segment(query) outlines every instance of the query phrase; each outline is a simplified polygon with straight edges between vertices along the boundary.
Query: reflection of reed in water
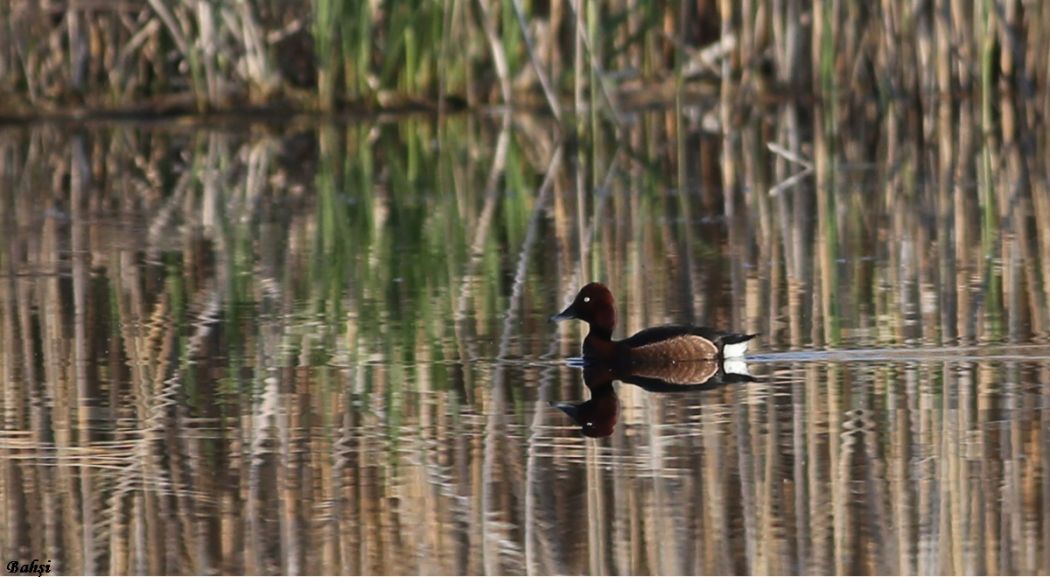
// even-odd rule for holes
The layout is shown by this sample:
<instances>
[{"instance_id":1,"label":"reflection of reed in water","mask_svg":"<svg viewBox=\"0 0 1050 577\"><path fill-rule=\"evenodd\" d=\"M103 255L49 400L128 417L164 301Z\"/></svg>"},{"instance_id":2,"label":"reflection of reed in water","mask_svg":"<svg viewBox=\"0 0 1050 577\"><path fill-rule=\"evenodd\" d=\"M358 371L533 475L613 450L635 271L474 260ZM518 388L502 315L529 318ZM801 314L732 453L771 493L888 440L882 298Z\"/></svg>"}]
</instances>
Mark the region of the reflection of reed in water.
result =
<instances>
[{"instance_id":1,"label":"reflection of reed in water","mask_svg":"<svg viewBox=\"0 0 1050 577\"><path fill-rule=\"evenodd\" d=\"M626 128L617 156L580 145L558 163L543 127L503 129L475 119L453 119L436 134L427 123L311 129L282 138L198 132L192 142L179 133L121 128L87 131L71 141L49 129L0 136L0 225L9 241L0 258L0 374L3 380L0 482L2 549L24 558L47 556L61 572L558 572L1033 572L1046 570L1046 422L1037 407L1050 372L1041 357L988 360L977 353L956 359L765 363L766 382L674 400L624 386L616 429L606 442L583 441L546 402L581 397L577 373L543 361L577 354L578 334L553 339L545 314L592 277L615 285L627 334L656 323L701 321L762 333L766 349L932 344L1043 342L1050 214L1039 142L1026 143L1024 129L976 130L980 109L965 101L950 112L955 137L923 143L903 110L870 124L843 111L782 106L723 142L681 130L670 113L650 113ZM785 148L815 163L816 178L765 194L795 168L764 146L769 130ZM734 156L737 188L726 191L718 165L726 145ZM688 162L680 188L664 177L680 156Z\"/></svg>"}]
</instances>

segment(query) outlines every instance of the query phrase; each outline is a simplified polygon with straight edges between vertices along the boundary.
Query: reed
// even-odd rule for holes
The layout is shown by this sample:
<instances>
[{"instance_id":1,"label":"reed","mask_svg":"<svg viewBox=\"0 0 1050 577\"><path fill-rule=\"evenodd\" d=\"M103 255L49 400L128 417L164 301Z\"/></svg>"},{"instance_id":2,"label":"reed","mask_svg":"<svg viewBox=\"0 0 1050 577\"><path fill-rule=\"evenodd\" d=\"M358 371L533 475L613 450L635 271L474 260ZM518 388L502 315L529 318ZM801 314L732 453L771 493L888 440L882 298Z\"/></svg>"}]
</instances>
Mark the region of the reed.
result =
<instances>
[{"instance_id":1,"label":"reed","mask_svg":"<svg viewBox=\"0 0 1050 577\"><path fill-rule=\"evenodd\" d=\"M512 0L452 0L400 2L353 0L299 0L277 3L253 0L228 4L200 1L130 3L114 0L62 6L15 0L0 7L0 19L9 33L0 38L0 112L6 116L81 113L94 110L141 114L169 111L239 110L246 106L331 111L360 107L417 108L452 102L480 106L515 101L522 107L543 101L556 117L565 102L618 119L618 109L673 102L676 93L709 94L716 75L743 98L782 94L787 86L793 95L837 101L845 90L901 101L917 99L928 104L929 94L959 91L967 98L974 87L982 101L1005 91L1045 95L1048 74L1043 39L1050 37L1050 22L1041 4L981 1L971 6L951 0L916 5L906 0L883 0L872 7L831 1L806 4L794 0L752 0L743 4L692 2L655 4L624 0L601 3L561 0L547 4ZM562 59L571 53L577 65L565 66Z\"/></svg>"}]
</instances>

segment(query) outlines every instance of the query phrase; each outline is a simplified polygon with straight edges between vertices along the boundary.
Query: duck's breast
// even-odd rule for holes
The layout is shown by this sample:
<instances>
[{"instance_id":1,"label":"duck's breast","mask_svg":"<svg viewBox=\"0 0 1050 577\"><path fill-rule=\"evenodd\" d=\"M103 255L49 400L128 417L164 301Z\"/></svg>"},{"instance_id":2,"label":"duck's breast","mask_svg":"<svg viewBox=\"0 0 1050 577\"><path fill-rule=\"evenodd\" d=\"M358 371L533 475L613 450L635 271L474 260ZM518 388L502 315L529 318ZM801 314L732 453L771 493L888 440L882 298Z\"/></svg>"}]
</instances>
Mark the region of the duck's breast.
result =
<instances>
[{"instance_id":1,"label":"duck's breast","mask_svg":"<svg viewBox=\"0 0 1050 577\"><path fill-rule=\"evenodd\" d=\"M622 346L607 339L599 338L589 334L585 339L583 345L583 357L590 359L594 359L603 362L614 362L618 356L618 350L622 352Z\"/></svg>"}]
</instances>

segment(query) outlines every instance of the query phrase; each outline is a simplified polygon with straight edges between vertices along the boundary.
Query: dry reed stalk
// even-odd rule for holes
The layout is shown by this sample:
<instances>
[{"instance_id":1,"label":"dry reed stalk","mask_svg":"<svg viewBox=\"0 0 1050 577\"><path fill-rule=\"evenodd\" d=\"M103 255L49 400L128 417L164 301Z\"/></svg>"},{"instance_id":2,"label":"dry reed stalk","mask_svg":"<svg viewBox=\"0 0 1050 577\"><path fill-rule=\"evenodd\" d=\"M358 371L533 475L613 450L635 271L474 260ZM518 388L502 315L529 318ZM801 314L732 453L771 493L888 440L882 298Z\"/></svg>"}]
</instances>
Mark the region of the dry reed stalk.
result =
<instances>
[{"instance_id":1,"label":"dry reed stalk","mask_svg":"<svg viewBox=\"0 0 1050 577\"><path fill-rule=\"evenodd\" d=\"M622 124L621 116L618 105L609 88L598 56L595 51L584 23L579 3L581 0L570 0L569 5L574 17L577 54L575 69L577 75L582 75L584 64L582 55L585 50L588 57L587 64L592 79L588 86L592 96L592 102L596 101L596 88L605 102L610 119L617 127ZM582 108L582 89L578 84L576 92L577 111ZM587 14L591 13L589 8Z\"/></svg>"},{"instance_id":2,"label":"dry reed stalk","mask_svg":"<svg viewBox=\"0 0 1050 577\"><path fill-rule=\"evenodd\" d=\"M511 4L514 10L530 61L539 80L549 107L556 120L561 121L562 117L557 95L554 93L543 67L536 53L523 10L520 4L521 0L511 0Z\"/></svg>"},{"instance_id":3,"label":"dry reed stalk","mask_svg":"<svg viewBox=\"0 0 1050 577\"><path fill-rule=\"evenodd\" d=\"M940 99L950 99L952 92L952 71L953 67L951 39L951 20L949 0L937 0L934 7L934 20L935 54L937 86L938 95Z\"/></svg>"},{"instance_id":4,"label":"dry reed stalk","mask_svg":"<svg viewBox=\"0 0 1050 577\"><path fill-rule=\"evenodd\" d=\"M496 28L495 20L497 17L492 8L488 4L489 0L477 0L476 4L480 12L480 18L485 36L488 42L492 59L500 85L504 106L510 106L512 102L512 84L509 67L504 49Z\"/></svg>"}]
</instances>

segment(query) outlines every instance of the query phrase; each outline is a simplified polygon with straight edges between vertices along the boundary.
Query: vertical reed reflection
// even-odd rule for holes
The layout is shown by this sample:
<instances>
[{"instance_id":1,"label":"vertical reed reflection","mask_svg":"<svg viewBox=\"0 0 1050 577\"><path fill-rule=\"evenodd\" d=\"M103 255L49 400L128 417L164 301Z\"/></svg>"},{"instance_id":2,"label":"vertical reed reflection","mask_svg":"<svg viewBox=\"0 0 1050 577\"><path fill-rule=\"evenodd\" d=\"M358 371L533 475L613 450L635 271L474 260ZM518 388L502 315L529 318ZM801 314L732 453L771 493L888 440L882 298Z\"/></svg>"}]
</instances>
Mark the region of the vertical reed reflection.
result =
<instances>
[{"instance_id":1,"label":"vertical reed reflection","mask_svg":"<svg viewBox=\"0 0 1050 577\"><path fill-rule=\"evenodd\" d=\"M530 120L449 117L440 128L420 119L386 124L219 131L107 126L67 135L49 126L0 132L0 231L9 242L0 255L0 544L18 558L50 558L59 572L378 573L973 573L1050 571L1046 461L1050 452L1042 401L1050 371L1046 341L1050 215L1043 143L1027 134L1032 104L1009 99L998 104L1013 121L988 131L974 102L937 103L934 140L896 103L873 124L856 102L825 108L794 103L755 112L717 136L688 127L689 111L640 113L624 128L618 151L579 140L562 153L552 128ZM580 326L554 328L545 321L587 279L607 281L618 297L622 333L665 322L708 323L762 333L759 383L697 394L659 396L623 384L618 430L606 441L583 440L547 402L587 397L579 373L559 363L579 350ZM770 141L814 170L784 185L801 167L766 146Z\"/></svg>"}]
</instances>

